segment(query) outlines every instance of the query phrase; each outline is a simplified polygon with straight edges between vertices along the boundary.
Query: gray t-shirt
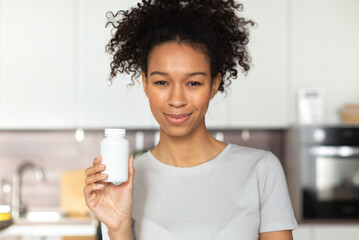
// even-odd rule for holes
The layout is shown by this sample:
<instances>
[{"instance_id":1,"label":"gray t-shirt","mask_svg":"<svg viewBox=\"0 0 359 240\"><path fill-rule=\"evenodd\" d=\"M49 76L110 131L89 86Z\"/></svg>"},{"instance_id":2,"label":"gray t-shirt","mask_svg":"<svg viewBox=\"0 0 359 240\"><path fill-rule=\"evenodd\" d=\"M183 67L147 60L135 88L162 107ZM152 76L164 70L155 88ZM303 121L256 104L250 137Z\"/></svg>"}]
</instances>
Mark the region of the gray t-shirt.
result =
<instances>
[{"instance_id":1,"label":"gray t-shirt","mask_svg":"<svg viewBox=\"0 0 359 240\"><path fill-rule=\"evenodd\" d=\"M224 150L215 158L198 166L184 168L168 165L158 160L148 151L140 157L134 160L135 173L134 186L134 201L132 218L133 228L132 239L141 240L213 240L253 240L258 239L258 234L264 232L295 229L297 225L293 212L282 167L278 159L270 152L257 149L244 147L232 144L228 144Z\"/></svg>"}]
</instances>

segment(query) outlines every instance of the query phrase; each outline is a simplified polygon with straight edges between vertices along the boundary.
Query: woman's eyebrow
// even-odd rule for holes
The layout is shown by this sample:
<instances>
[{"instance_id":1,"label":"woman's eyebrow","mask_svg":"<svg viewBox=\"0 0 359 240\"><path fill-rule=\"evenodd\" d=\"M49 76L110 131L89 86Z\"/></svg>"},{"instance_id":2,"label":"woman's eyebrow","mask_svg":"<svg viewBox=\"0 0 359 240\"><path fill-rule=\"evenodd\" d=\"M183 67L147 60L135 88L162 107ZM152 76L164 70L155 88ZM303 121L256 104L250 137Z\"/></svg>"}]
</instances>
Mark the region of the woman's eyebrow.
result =
<instances>
[{"instance_id":1,"label":"woman's eyebrow","mask_svg":"<svg viewBox=\"0 0 359 240\"><path fill-rule=\"evenodd\" d=\"M157 74L163 76L169 76L169 74L164 72L156 71L154 71L150 73L150 76ZM187 76L191 76L200 75L206 76L208 75L204 72L195 72L187 74Z\"/></svg>"},{"instance_id":2,"label":"woman's eyebrow","mask_svg":"<svg viewBox=\"0 0 359 240\"><path fill-rule=\"evenodd\" d=\"M191 76L200 75L206 76L208 75L204 72L194 72L186 75Z\"/></svg>"},{"instance_id":3,"label":"woman's eyebrow","mask_svg":"<svg viewBox=\"0 0 359 240\"><path fill-rule=\"evenodd\" d=\"M150 76L157 74L163 76L167 76L170 74L158 71L153 71L155 72L152 72L151 71Z\"/></svg>"}]
</instances>

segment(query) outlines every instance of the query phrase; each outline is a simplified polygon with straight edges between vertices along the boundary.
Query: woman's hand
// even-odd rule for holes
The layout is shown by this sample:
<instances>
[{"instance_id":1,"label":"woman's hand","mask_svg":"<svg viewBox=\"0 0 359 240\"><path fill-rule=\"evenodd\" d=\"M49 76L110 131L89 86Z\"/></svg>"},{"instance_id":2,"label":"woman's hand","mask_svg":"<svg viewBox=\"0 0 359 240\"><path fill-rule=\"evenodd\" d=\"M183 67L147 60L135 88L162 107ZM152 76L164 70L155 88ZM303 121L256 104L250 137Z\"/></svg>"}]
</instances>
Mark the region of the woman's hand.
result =
<instances>
[{"instance_id":1,"label":"woman's hand","mask_svg":"<svg viewBox=\"0 0 359 240\"><path fill-rule=\"evenodd\" d=\"M128 181L117 186L107 182L102 182L109 176L101 173L105 169L105 165L101 164L102 158L103 157L99 156L94 159L92 166L86 169L86 176L84 192L86 203L90 210L95 214L99 221L100 221L106 225L109 231L115 231L121 230L121 226L130 226L132 210L133 208L133 182L135 171L133 165L133 156L129 156L128 172L129 174Z\"/></svg>"}]
</instances>

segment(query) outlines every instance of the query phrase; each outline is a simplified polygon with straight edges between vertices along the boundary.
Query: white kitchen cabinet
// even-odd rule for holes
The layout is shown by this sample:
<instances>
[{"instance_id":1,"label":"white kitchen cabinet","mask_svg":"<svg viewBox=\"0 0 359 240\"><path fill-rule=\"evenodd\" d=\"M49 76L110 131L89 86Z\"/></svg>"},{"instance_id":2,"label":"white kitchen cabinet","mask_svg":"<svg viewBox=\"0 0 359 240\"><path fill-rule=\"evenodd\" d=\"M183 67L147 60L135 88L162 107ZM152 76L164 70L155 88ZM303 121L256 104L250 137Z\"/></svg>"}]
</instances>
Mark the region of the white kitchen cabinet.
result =
<instances>
[{"instance_id":1,"label":"white kitchen cabinet","mask_svg":"<svg viewBox=\"0 0 359 240\"><path fill-rule=\"evenodd\" d=\"M137 0L121 1L111 0L101 1L70 1L51 0L44 3L38 0L25 1L17 0L1 0L1 8L0 29L1 33L0 44L1 49L0 70L0 129L48 129L81 127L86 128L120 127L133 128L158 128L157 124L152 115L141 83L127 88L131 76L124 74L117 77L111 87L108 79L110 68L110 55L105 52L105 47L110 38L110 28L105 28L107 12L127 9L138 2ZM228 121L228 98L223 100L224 94L218 94L211 102L206 119L207 125L212 128L225 126Z\"/></svg>"},{"instance_id":2,"label":"white kitchen cabinet","mask_svg":"<svg viewBox=\"0 0 359 240\"><path fill-rule=\"evenodd\" d=\"M238 78L232 82L231 88L229 119L230 117L230 127L271 128L282 128L288 125L287 107L288 69L288 30L289 26L288 17L288 1L284 0L278 0L270 1L260 0L256 1L249 0L243 1L244 7L243 15L255 21L259 26L251 30L249 49L252 60L252 68L246 77L239 72Z\"/></svg>"},{"instance_id":3,"label":"white kitchen cabinet","mask_svg":"<svg viewBox=\"0 0 359 240\"><path fill-rule=\"evenodd\" d=\"M209 129L224 128L228 126L230 122L230 102L229 91L226 91L229 93L222 93L218 92L214 98L210 101L209 107L205 117L206 125Z\"/></svg>"},{"instance_id":4,"label":"white kitchen cabinet","mask_svg":"<svg viewBox=\"0 0 359 240\"><path fill-rule=\"evenodd\" d=\"M0 128L11 129L23 129L64 128L73 127L74 121L74 90L73 65L74 61L73 50L73 20L74 12L72 0L50 0L46 1L36 0L2 0L0 9L1 39L0 44L1 58L0 65L1 73Z\"/></svg>"},{"instance_id":5,"label":"white kitchen cabinet","mask_svg":"<svg viewBox=\"0 0 359 240\"><path fill-rule=\"evenodd\" d=\"M333 225L316 225L314 228L314 239L312 240L337 240L341 239L346 240L358 240L359 238L359 226L356 224L337 225L331 224Z\"/></svg>"},{"instance_id":6,"label":"white kitchen cabinet","mask_svg":"<svg viewBox=\"0 0 359 240\"><path fill-rule=\"evenodd\" d=\"M298 225L297 229L296 229L292 232L293 238L295 240L314 240L313 231L314 231L312 226L308 225Z\"/></svg>"},{"instance_id":7,"label":"white kitchen cabinet","mask_svg":"<svg viewBox=\"0 0 359 240\"><path fill-rule=\"evenodd\" d=\"M77 45L78 64L76 71L77 79L79 80L77 90L78 94L77 102L76 125L86 128L121 127L132 128L154 128L157 126L149 107L147 98L145 95L141 84L136 83L136 86L126 87L130 82L130 75L123 74L115 79L111 87L108 79L110 72L110 61L111 55L105 52L105 47L109 41L111 36L111 27L105 28L107 20L106 14L109 10L115 13L119 10L129 9L129 7L137 3L137 1L128 1L108 0L104 1L88 0L80 0L78 8L78 24L77 28L78 36L78 47ZM141 81L141 77L137 80Z\"/></svg>"},{"instance_id":8,"label":"white kitchen cabinet","mask_svg":"<svg viewBox=\"0 0 359 240\"><path fill-rule=\"evenodd\" d=\"M349 224L351 223L343 224L326 224L314 223L312 224L300 224L297 229L293 231L293 239L296 240L337 240L341 239L346 240L355 240L359 239L359 224Z\"/></svg>"},{"instance_id":9,"label":"white kitchen cabinet","mask_svg":"<svg viewBox=\"0 0 359 240\"><path fill-rule=\"evenodd\" d=\"M337 240L341 239L346 240L355 240L359 239L359 225L357 224L346 223L346 224L340 223L336 224L334 223L330 224L314 223L312 224L300 224L297 229L293 231L293 239L296 240Z\"/></svg>"},{"instance_id":10,"label":"white kitchen cabinet","mask_svg":"<svg viewBox=\"0 0 359 240\"><path fill-rule=\"evenodd\" d=\"M301 0L299 1L292 1L292 50L292 90L290 93L291 111L290 116L292 116L291 122L295 122L296 97L298 92L301 88L318 88L324 90L324 98L323 115L325 124L336 124L340 122L338 113L338 109L347 102L359 102L359 70L358 66L359 58L359 28L357 24L359 21L359 1L355 0L336 1L326 0L319 0L315 1L307 0Z\"/></svg>"},{"instance_id":11,"label":"white kitchen cabinet","mask_svg":"<svg viewBox=\"0 0 359 240\"><path fill-rule=\"evenodd\" d=\"M129 81L129 76L124 75L116 79L113 86L108 87L109 57L105 52L105 46L109 39L109 28L105 29L106 18L105 14L109 10L127 9L138 0L107 0L103 1L87 0L0 0L0 129L48 129L82 127L89 128L99 128L111 126L122 126L128 128L156 128L157 124L153 118L141 86L137 86L127 89L126 85ZM359 102L359 68L355 65L359 60L359 31L355 23L359 21L359 1L351 0L339 1L319 0L314 2L307 0L297 1L275 0L271 1L259 0L245 0L242 14L258 23L258 27L251 30L251 36L249 49L253 65L247 76L243 76L240 72L238 77L227 90L228 96L219 93L211 103L206 117L207 125L211 128L284 128L296 121L296 96L299 89L305 87L322 88L325 93L324 117L326 123L338 123L337 109L345 102Z\"/></svg>"},{"instance_id":12,"label":"white kitchen cabinet","mask_svg":"<svg viewBox=\"0 0 359 240\"><path fill-rule=\"evenodd\" d=\"M4 101L3 99L4 93L3 67L3 57L1 53L0 55L0 125L1 127L4 123ZM4 29L3 20L4 16L3 11L4 7L3 6L3 0L0 0L0 51L2 52L3 47Z\"/></svg>"}]
</instances>

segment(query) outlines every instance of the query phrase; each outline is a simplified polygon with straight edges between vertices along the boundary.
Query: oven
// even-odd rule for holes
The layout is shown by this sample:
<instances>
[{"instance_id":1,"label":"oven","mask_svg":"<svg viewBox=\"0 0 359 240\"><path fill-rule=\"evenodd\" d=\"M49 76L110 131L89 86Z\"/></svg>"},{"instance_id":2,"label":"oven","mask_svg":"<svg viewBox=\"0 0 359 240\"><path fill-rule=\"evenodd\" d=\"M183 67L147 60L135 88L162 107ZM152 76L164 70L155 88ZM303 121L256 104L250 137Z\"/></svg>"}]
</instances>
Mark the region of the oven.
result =
<instances>
[{"instance_id":1,"label":"oven","mask_svg":"<svg viewBox=\"0 0 359 240\"><path fill-rule=\"evenodd\" d=\"M300 168L301 214L303 219L359 219L359 127L347 126L304 126L300 128Z\"/></svg>"}]
</instances>

